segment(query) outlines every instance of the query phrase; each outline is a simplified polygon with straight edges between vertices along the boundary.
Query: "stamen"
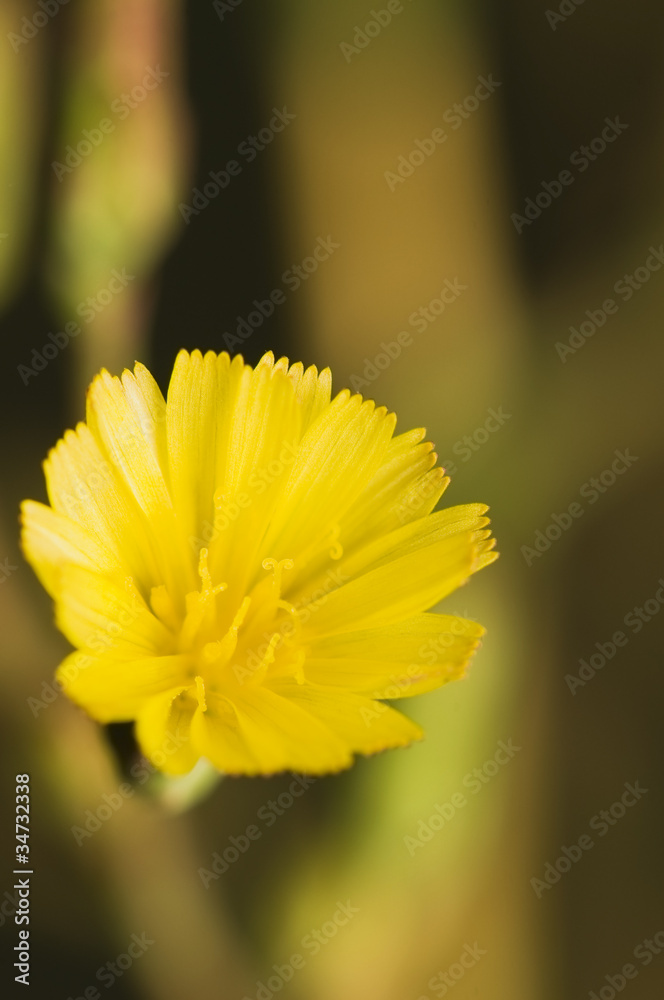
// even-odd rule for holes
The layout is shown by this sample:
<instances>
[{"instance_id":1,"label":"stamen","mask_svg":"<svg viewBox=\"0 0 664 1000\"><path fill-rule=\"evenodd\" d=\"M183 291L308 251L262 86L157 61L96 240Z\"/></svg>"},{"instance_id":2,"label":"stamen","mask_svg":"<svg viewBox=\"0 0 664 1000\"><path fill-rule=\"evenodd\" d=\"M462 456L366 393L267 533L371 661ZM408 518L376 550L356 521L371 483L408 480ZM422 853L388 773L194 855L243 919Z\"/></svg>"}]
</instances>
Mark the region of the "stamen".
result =
<instances>
[{"instance_id":1,"label":"stamen","mask_svg":"<svg viewBox=\"0 0 664 1000\"><path fill-rule=\"evenodd\" d=\"M251 621L248 626L253 630L261 631L271 626L280 603L284 572L293 569L295 565L294 561L288 558L280 560L268 556L262 562L262 568L272 574L255 584L251 591L252 607Z\"/></svg>"},{"instance_id":2,"label":"stamen","mask_svg":"<svg viewBox=\"0 0 664 1000\"><path fill-rule=\"evenodd\" d=\"M292 559L286 558L278 561L271 557L263 559L262 566L267 571L272 571L274 575L272 582L277 595L281 594L283 572L293 569L295 564Z\"/></svg>"},{"instance_id":3,"label":"stamen","mask_svg":"<svg viewBox=\"0 0 664 1000\"><path fill-rule=\"evenodd\" d=\"M296 657L292 665L294 678L299 685L304 684L306 680L303 667L306 659L306 653L304 649L300 648L297 652Z\"/></svg>"},{"instance_id":4,"label":"stamen","mask_svg":"<svg viewBox=\"0 0 664 1000\"><path fill-rule=\"evenodd\" d=\"M227 589L227 584L221 583L213 586L208 564L208 548L201 548L199 555L198 572L201 582L201 590L188 592L185 596L185 616L180 629L179 643L181 650L187 650L191 648L197 634L201 628L207 615L209 621L214 612L214 598L220 593Z\"/></svg>"},{"instance_id":5,"label":"stamen","mask_svg":"<svg viewBox=\"0 0 664 1000\"><path fill-rule=\"evenodd\" d=\"M251 598L247 595L243 600L236 614L230 627L222 639L218 642L219 650L219 656L223 656L224 661L227 662L235 651L237 645L239 629L246 615L251 603Z\"/></svg>"},{"instance_id":6,"label":"stamen","mask_svg":"<svg viewBox=\"0 0 664 1000\"><path fill-rule=\"evenodd\" d=\"M326 554L331 558L336 560L341 558L343 554L343 548L338 539L341 531L339 523L334 523L321 535L319 535L312 541L308 547L298 554L298 565L302 567L306 566L327 550Z\"/></svg>"},{"instance_id":7,"label":"stamen","mask_svg":"<svg viewBox=\"0 0 664 1000\"><path fill-rule=\"evenodd\" d=\"M205 666L217 663L219 667L227 663L235 651L237 645L239 629L245 617L251 602L251 598L247 596L236 613L232 623L225 635L220 639L207 642L203 647L201 653Z\"/></svg>"},{"instance_id":8,"label":"stamen","mask_svg":"<svg viewBox=\"0 0 664 1000\"><path fill-rule=\"evenodd\" d=\"M222 654L222 643L220 640L216 640L206 643L203 647L201 654L206 664L212 664L220 658Z\"/></svg>"},{"instance_id":9,"label":"stamen","mask_svg":"<svg viewBox=\"0 0 664 1000\"><path fill-rule=\"evenodd\" d=\"M199 554L198 573L200 577L202 585L201 596L206 597L216 595L227 588L227 584L221 583L215 586L212 585L212 580L208 565L208 557L209 553L207 548L202 548Z\"/></svg>"},{"instance_id":10,"label":"stamen","mask_svg":"<svg viewBox=\"0 0 664 1000\"><path fill-rule=\"evenodd\" d=\"M302 631L302 624L297 607L289 602L281 600L277 602L277 607L286 611L289 616L293 631L288 635L283 636L284 640L288 645L292 645L295 638L296 642Z\"/></svg>"},{"instance_id":11,"label":"stamen","mask_svg":"<svg viewBox=\"0 0 664 1000\"><path fill-rule=\"evenodd\" d=\"M203 678L199 675L195 676L196 689L196 693L199 705L203 712L207 711L207 706L205 692L205 688Z\"/></svg>"},{"instance_id":12,"label":"stamen","mask_svg":"<svg viewBox=\"0 0 664 1000\"><path fill-rule=\"evenodd\" d=\"M336 560L340 559L343 555L343 547L339 541L340 529L340 525L335 522L330 531L330 537L328 543L332 546L329 551L329 555L331 559Z\"/></svg>"},{"instance_id":13,"label":"stamen","mask_svg":"<svg viewBox=\"0 0 664 1000\"><path fill-rule=\"evenodd\" d=\"M275 650L283 637L277 632L272 635L267 648L260 662L255 669L251 678L251 683L256 684L262 683L265 678L269 667L275 661Z\"/></svg>"}]
</instances>

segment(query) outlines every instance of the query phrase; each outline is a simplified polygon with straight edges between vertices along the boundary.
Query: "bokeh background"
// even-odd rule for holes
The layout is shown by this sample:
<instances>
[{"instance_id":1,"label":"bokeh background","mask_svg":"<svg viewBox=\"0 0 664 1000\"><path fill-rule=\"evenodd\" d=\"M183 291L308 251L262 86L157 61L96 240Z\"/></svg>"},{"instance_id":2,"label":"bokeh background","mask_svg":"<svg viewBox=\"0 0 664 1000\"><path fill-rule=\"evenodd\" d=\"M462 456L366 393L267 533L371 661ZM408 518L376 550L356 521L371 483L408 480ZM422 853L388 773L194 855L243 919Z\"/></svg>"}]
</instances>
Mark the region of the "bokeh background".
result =
<instances>
[{"instance_id":1,"label":"bokeh background","mask_svg":"<svg viewBox=\"0 0 664 1000\"><path fill-rule=\"evenodd\" d=\"M664 259L662 13L656 0L471 3L406 0L337 3L145 0L4 0L0 12L0 324L3 363L0 537L2 812L0 903L3 996L14 988L13 798L15 773L30 772L32 788L31 996L51 1000L99 995L156 1000L294 997L315 1000L417 1000L450 994L459 1000L651 999L664 993L662 749L662 528ZM401 429L425 425L453 479L444 500L489 502L502 559L446 602L445 610L479 619L489 631L467 679L403 706L428 729L424 744L358 762L349 773L320 780L289 802L290 776L227 780L190 812L175 815L139 787L92 836L79 842L72 831L117 793L132 755L127 731L103 732L49 687L67 647L52 625L50 604L18 551L17 506L22 497L45 498L40 464L50 445L83 414L85 385L102 365L116 374L140 358L166 387L175 354L182 347L239 351L252 363L266 350L332 368L337 389L349 385L397 411ZM200 877L206 869L254 824L261 834L218 878ZM118 976L96 974L126 952L133 935L153 942ZM241 322L277 290L279 303L246 337ZM428 819L461 793L466 804L434 831ZM500 742L520 748L500 767L492 763ZM635 457L618 476L610 473L616 450ZM586 833L595 845L568 864L574 846ZM626 782L645 791L621 808ZM333 919L350 900L352 916L340 927ZM477 767L487 780L479 790L466 777ZM401 353L386 365L385 343ZM294 953L305 961L289 978Z\"/></svg>"}]
</instances>

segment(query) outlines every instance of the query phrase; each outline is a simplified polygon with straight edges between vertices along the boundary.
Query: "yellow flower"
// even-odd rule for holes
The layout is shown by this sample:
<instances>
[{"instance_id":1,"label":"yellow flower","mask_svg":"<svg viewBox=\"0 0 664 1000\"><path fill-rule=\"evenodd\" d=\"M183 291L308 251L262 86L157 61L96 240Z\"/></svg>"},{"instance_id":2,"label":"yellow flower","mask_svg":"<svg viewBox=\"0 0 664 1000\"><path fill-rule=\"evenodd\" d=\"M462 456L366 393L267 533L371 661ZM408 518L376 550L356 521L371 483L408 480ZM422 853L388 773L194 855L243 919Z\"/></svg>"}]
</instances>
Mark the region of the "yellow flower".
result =
<instances>
[{"instance_id":1,"label":"yellow flower","mask_svg":"<svg viewBox=\"0 0 664 1000\"><path fill-rule=\"evenodd\" d=\"M179 352L165 401L151 374L140 363L117 379L102 370L89 388L86 421L64 435L44 463L50 506L26 500L22 507L24 552L55 603L56 623L76 649L58 668L57 678L67 695L100 722L135 720L138 741L146 756L170 775L186 773L204 756L222 772L253 774L289 770L317 774L348 768L355 753L369 754L421 738L421 729L383 701L428 691L462 675L484 629L471 620L425 612L494 558L484 505L470 504L431 513L448 482L422 429L394 436L396 417L344 389L331 400L331 374L265 355L253 370L238 356Z\"/></svg>"}]
</instances>

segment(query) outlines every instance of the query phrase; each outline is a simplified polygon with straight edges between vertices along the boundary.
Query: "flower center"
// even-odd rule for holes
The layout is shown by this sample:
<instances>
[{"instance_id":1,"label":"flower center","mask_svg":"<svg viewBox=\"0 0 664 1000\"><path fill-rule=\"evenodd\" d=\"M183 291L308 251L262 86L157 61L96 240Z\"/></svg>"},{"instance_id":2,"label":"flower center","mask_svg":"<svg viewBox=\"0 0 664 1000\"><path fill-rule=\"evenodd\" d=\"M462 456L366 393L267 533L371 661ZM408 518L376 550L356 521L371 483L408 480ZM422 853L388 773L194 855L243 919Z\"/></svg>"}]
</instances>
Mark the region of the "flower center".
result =
<instances>
[{"instance_id":1,"label":"flower center","mask_svg":"<svg viewBox=\"0 0 664 1000\"><path fill-rule=\"evenodd\" d=\"M266 558L261 565L268 575L258 581L235 609L230 606L231 596L225 583L213 584L208 564L208 550L204 548L200 552L198 570L201 587L186 594L184 616L176 614L165 587L154 588L152 599L153 611L175 632L177 651L190 657L191 694L203 710L207 710L209 694L227 695L239 686L261 684L268 675L294 676L301 681L304 651L299 648L297 638L300 628L296 608L281 597L285 574L294 568L293 560Z\"/></svg>"}]
</instances>

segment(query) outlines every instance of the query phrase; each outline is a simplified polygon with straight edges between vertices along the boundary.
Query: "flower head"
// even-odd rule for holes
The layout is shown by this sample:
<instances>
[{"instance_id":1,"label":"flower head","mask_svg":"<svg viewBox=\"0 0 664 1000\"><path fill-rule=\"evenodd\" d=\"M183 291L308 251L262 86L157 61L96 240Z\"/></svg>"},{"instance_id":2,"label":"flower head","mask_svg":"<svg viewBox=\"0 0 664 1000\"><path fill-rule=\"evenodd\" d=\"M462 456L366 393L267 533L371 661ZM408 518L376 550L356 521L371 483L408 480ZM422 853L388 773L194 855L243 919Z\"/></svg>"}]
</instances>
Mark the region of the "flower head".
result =
<instances>
[{"instance_id":1,"label":"flower head","mask_svg":"<svg viewBox=\"0 0 664 1000\"><path fill-rule=\"evenodd\" d=\"M421 729L384 701L427 691L462 675L484 629L471 620L425 612L494 558L483 504L469 504L431 513L448 482L422 429L394 436L395 416L345 389L331 399L331 374L265 355L253 370L238 356L179 352L165 401L151 374L140 363L117 379L102 370L89 388L86 421L64 434L44 463L50 506L28 500L22 505L24 553L55 603L56 624L76 648L58 668L57 677L67 695L100 722L134 720L142 752L169 774L187 773L202 756L225 773L332 772L349 766L355 753L367 754L421 739Z\"/></svg>"}]
</instances>

